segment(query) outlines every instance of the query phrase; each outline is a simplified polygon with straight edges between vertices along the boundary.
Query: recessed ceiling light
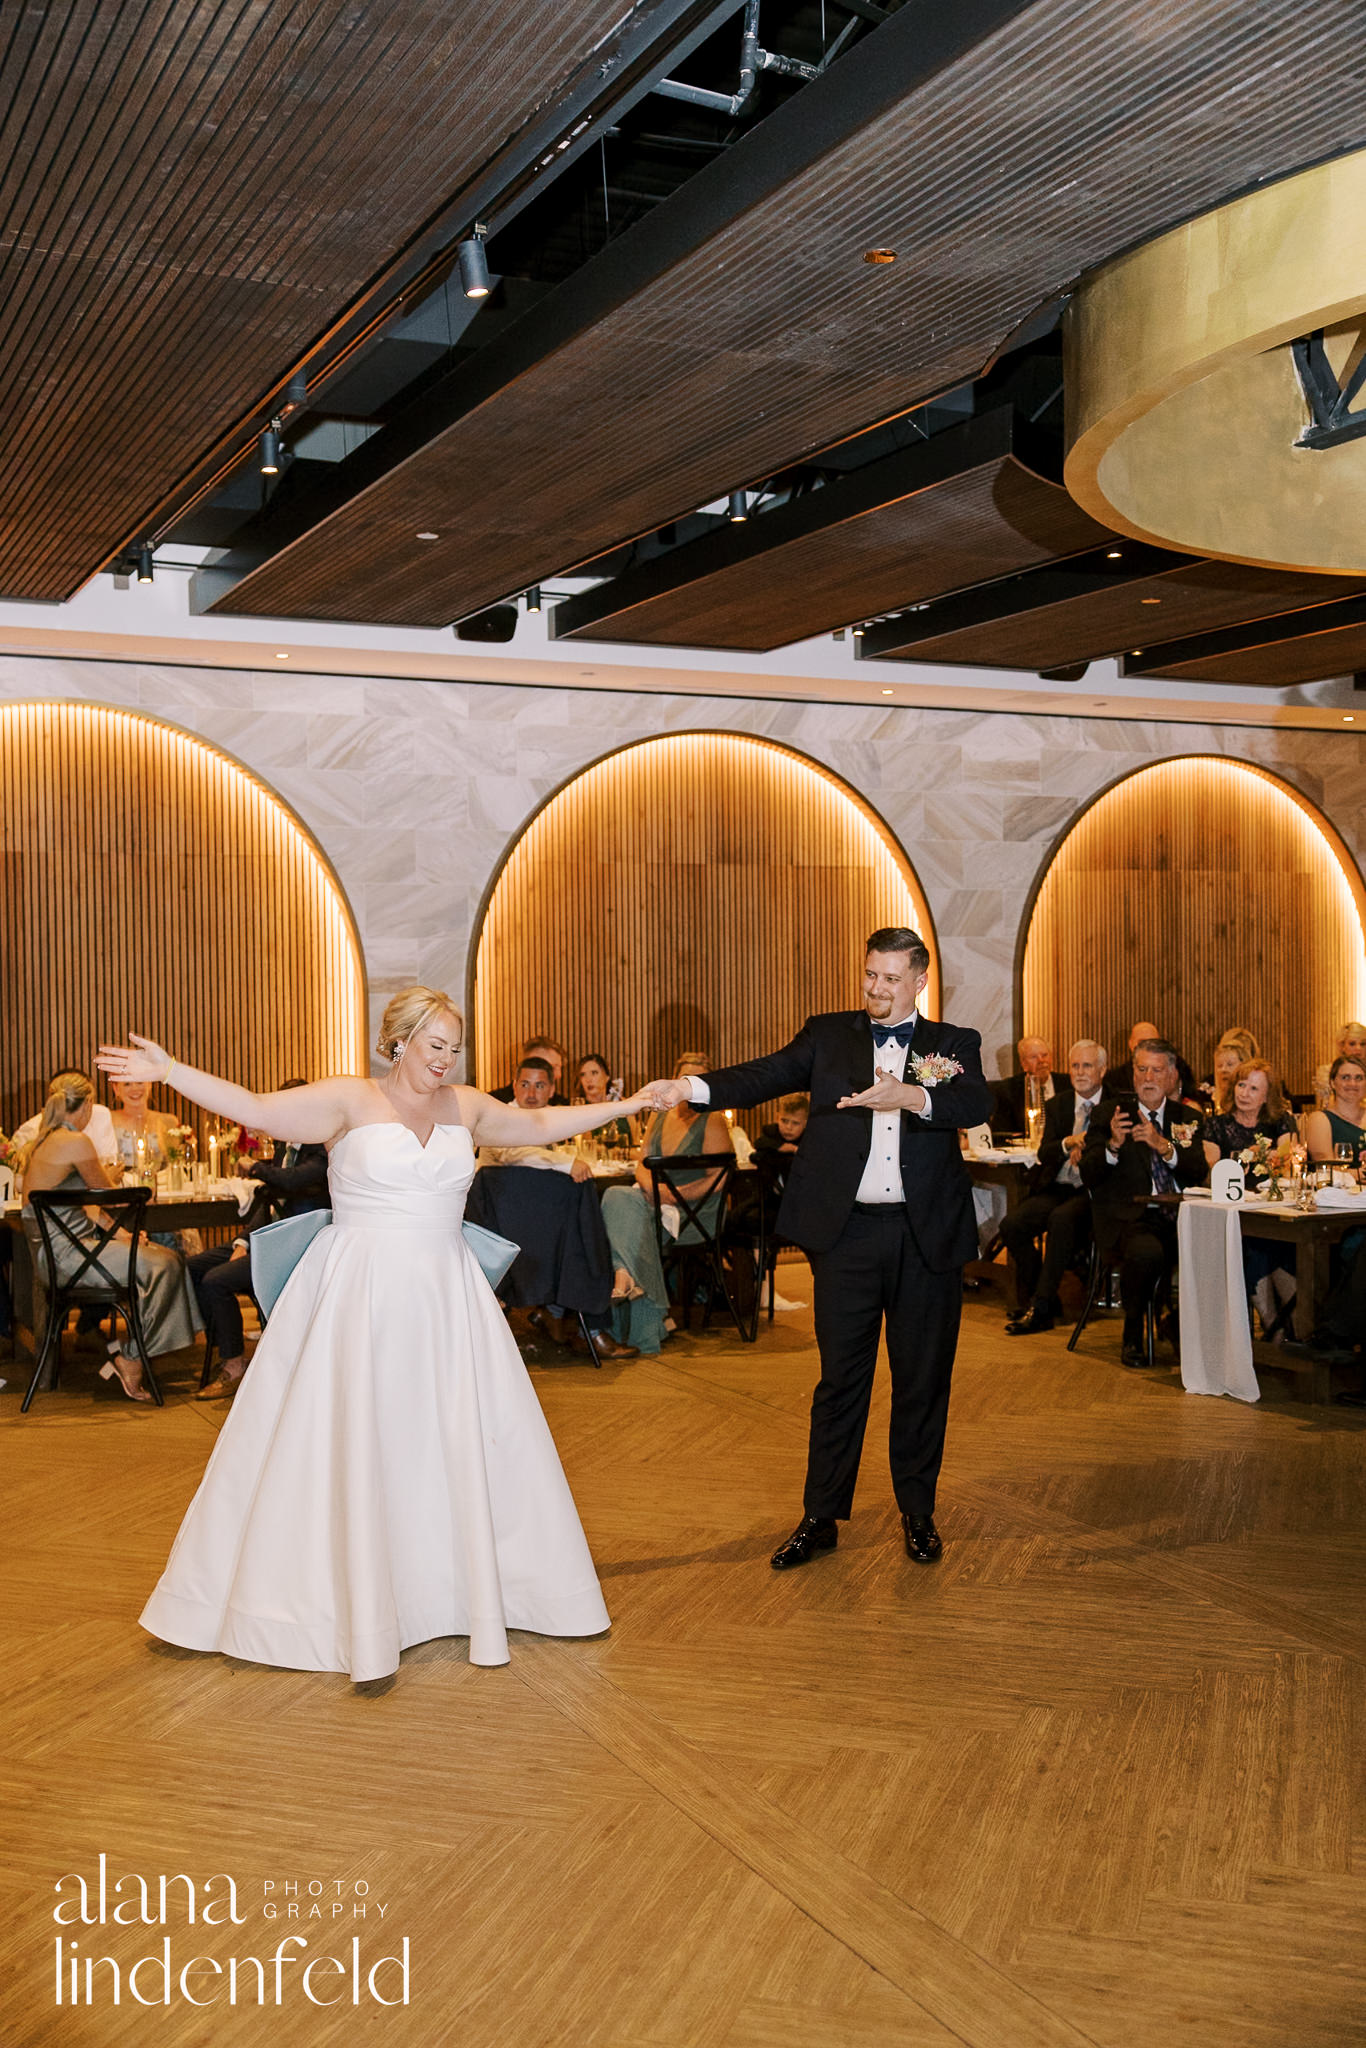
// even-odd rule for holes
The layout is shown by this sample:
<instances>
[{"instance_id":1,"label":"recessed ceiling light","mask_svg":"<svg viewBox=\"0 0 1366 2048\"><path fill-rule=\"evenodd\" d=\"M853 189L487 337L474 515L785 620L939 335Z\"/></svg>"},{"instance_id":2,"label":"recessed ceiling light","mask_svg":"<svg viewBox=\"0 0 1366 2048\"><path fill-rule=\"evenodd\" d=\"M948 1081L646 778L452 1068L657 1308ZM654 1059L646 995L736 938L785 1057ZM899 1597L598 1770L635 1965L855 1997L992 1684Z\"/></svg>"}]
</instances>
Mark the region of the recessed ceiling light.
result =
<instances>
[{"instance_id":1,"label":"recessed ceiling light","mask_svg":"<svg viewBox=\"0 0 1366 2048\"><path fill-rule=\"evenodd\" d=\"M1354 714L1344 714L1344 722L1354 722Z\"/></svg>"},{"instance_id":2,"label":"recessed ceiling light","mask_svg":"<svg viewBox=\"0 0 1366 2048\"><path fill-rule=\"evenodd\" d=\"M892 696L893 692L891 687L882 688L881 694Z\"/></svg>"},{"instance_id":3,"label":"recessed ceiling light","mask_svg":"<svg viewBox=\"0 0 1366 2048\"><path fill-rule=\"evenodd\" d=\"M1157 597L1145 597L1139 601L1145 605L1159 605L1162 600Z\"/></svg>"},{"instance_id":4,"label":"recessed ceiling light","mask_svg":"<svg viewBox=\"0 0 1366 2048\"><path fill-rule=\"evenodd\" d=\"M1112 560L1117 560L1122 558L1122 551L1118 548L1107 551L1107 559Z\"/></svg>"},{"instance_id":5,"label":"recessed ceiling light","mask_svg":"<svg viewBox=\"0 0 1366 2048\"><path fill-rule=\"evenodd\" d=\"M416 537L419 541L428 542L433 542L439 540L439 534L433 531L424 531L417 532Z\"/></svg>"},{"instance_id":6,"label":"recessed ceiling light","mask_svg":"<svg viewBox=\"0 0 1366 2048\"><path fill-rule=\"evenodd\" d=\"M882 266L893 264L897 260L895 251L889 248L881 247L876 247L863 251L863 261L869 265Z\"/></svg>"},{"instance_id":7,"label":"recessed ceiling light","mask_svg":"<svg viewBox=\"0 0 1366 2048\"><path fill-rule=\"evenodd\" d=\"M288 652L277 652L275 658L280 661L284 661L290 658Z\"/></svg>"},{"instance_id":8,"label":"recessed ceiling light","mask_svg":"<svg viewBox=\"0 0 1366 2048\"><path fill-rule=\"evenodd\" d=\"M1139 649L1130 650L1132 657L1141 657L1143 650Z\"/></svg>"}]
</instances>

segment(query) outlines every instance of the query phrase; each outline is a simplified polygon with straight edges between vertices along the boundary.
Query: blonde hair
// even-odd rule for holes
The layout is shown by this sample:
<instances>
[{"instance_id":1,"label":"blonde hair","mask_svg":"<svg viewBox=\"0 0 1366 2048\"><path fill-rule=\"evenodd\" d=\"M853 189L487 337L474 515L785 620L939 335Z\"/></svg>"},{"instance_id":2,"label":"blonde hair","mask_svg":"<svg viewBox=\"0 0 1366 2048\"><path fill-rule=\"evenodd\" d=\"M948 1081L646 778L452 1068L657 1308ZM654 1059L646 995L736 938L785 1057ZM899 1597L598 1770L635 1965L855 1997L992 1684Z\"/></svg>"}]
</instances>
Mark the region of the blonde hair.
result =
<instances>
[{"instance_id":1,"label":"blonde hair","mask_svg":"<svg viewBox=\"0 0 1366 2048\"><path fill-rule=\"evenodd\" d=\"M710 1072L712 1063L710 1057L706 1052L694 1050L681 1052L674 1063L673 1078L679 1078L684 1066L696 1066Z\"/></svg>"},{"instance_id":2,"label":"blonde hair","mask_svg":"<svg viewBox=\"0 0 1366 2048\"><path fill-rule=\"evenodd\" d=\"M49 1135L63 1124L66 1117L78 1109L83 1102L94 1101L94 1088L90 1078L78 1070L66 1070L53 1077L34 1137L21 1150L14 1163L16 1174L21 1184L35 1151Z\"/></svg>"},{"instance_id":3,"label":"blonde hair","mask_svg":"<svg viewBox=\"0 0 1366 2048\"><path fill-rule=\"evenodd\" d=\"M1234 1026L1226 1030L1216 1044L1215 1053L1225 1048L1232 1048L1238 1051L1242 1061L1260 1058L1260 1047L1256 1038L1247 1028Z\"/></svg>"},{"instance_id":4,"label":"blonde hair","mask_svg":"<svg viewBox=\"0 0 1366 2048\"><path fill-rule=\"evenodd\" d=\"M415 984L400 991L391 998L383 1011L377 1043L377 1051L385 1060L393 1060L399 1044L404 1043L436 1015L445 1012L450 1014L464 1030L461 1010L445 992Z\"/></svg>"},{"instance_id":5,"label":"blonde hair","mask_svg":"<svg viewBox=\"0 0 1366 2048\"><path fill-rule=\"evenodd\" d=\"M1232 1114L1235 1107L1235 1092L1238 1082L1257 1072L1265 1073L1267 1080L1267 1093L1263 1114L1269 1120L1281 1120L1287 1113L1287 1107L1278 1078L1269 1062L1258 1056L1241 1062L1232 1076L1225 1080L1218 1089L1215 1101L1216 1114Z\"/></svg>"}]
</instances>

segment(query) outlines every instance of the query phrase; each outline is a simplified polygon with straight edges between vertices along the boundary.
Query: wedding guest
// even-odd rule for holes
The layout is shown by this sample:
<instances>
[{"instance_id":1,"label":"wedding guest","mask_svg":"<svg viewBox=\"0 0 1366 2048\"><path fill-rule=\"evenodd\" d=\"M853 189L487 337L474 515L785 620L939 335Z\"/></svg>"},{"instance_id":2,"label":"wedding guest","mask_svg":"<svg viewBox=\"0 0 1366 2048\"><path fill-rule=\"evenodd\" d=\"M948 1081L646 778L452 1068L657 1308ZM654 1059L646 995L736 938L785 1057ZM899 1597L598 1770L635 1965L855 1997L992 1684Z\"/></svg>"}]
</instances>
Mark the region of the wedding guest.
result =
<instances>
[{"instance_id":1,"label":"wedding guest","mask_svg":"<svg viewBox=\"0 0 1366 2048\"><path fill-rule=\"evenodd\" d=\"M1131 1061L1138 1114L1133 1118L1111 1086L1091 1119L1080 1163L1081 1178L1091 1191L1093 1227L1099 1258L1119 1264L1123 1315L1122 1362L1127 1368L1147 1365L1143 1317L1150 1301L1177 1261L1175 1212L1155 1199L1202 1180L1207 1171L1196 1118L1183 1119L1167 1094L1179 1055L1169 1042L1155 1038L1141 1041L1134 1049Z\"/></svg>"},{"instance_id":2,"label":"wedding guest","mask_svg":"<svg viewBox=\"0 0 1366 2048\"><path fill-rule=\"evenodd\" d=\"M1298 1128L1283 1095L1277 1076L1267 1061L1253 1057L1239 1064L1232 1076L1223 1078L1213 1111L1202 1125L1201 1137L1206 1161L1211 1168L1222 1159L1242 1159L1248 1186L1255 1189L1269 1176L1269 1160L1246 1157L1264 1140L1268 1150L1287 1141L1299 1144ZM1279 1318L1281 1304L1296 1293L1293 1272L1286 1262L1287 1248L1268 1241L1244 1237L1241 1245L1245 1281L1255 1300L1264 1331L1270 1332Z\"/></svg>"},{"instance_id":3,"label":"wedding guest","mask_svg":"<svg viewBox=\"0 0 1366 2048\"><path fill-rule=\"evenodd\" d=\"M151 1106L149 1085L143 1082L114 1079L110 1082L117 1102L112 1118L123 1170L132 1172L138 1165L138 1142L143 1143L145 1163L158 1169L165 1166L168 1160L167 1135L180 1129L176 1118Z\"/></svg>"},{"instance_id":4,"label":"wedding guest","mask_svg":"<svg viewBox=\"0 0 1366 2048\"><path fill-rule=\"evenodd\" d=\"M1091 1198L1081 1179L1080 1162L1091 1118L1102 1098L1107 1057L1105 1049L1093 1040L1075 1042L1068 1053L1069 1089L1055 1095L1047 1107L1032 1193L1001 1221L1000 1232L1016 1270L1017 1310L1006 1326L1008 1336L1039 1334L1051 1329L1060 1311L1060 1280L1090 1239Z\"/></svg>"},{"instance_id":5,"label":"wedding guest","mask_svg":"<svg viewBox=\"0 0 1366 2048\"><path fill-rule=\"evenodd\" d=\"M1231 1080L1238 1066L1244 1062L1261 1056L1260 1047L1254 1035L1244 1027L1234 1026L1224 1032L1214 1050L1211 1075L1199 1082L1199 1093L1212 1103L1222 1083Z\"/></svg>"},{"instance_id":6,"label":"wedding guest","mask_svg":"<svg viewBox=\"0 0 1366 2048\"><path fill-rule=\"evenodd\" d=\"M776 1119L762 1125L751 1151L756 1173L745 1177L750 1184L734 1198L727 1233L743 1243L753 1240L765 1211L771 1216L784 1189L787 1172L797 1152L809 1120L810 1096L803 1092L795 1092L780 1098ZM743 1311L752 1294L754 1276L741 1259L734 1264L737 1304Z\"/></svg>"},{"instance_id":7,"label":"wedding guest","mask_svg":"<svg viewBox=\"0 0 1366 2048\"><path fill-rule=\"evenodd\" d=\"M1346 1056L1366 1062L1366 1025L1356 1021L1347 1021L1340 1027L1335 1043L1335 1056ZM1315 1069L1314 1082L1315 1091L1320 1107L1327 1102L1330 1090L1329 1063L1325 1062Z\"/></svg>"},{"instance_id":8,"label":"wedding guest","mask_svg":"<svg viewBox=\"0 0 1366 2048\"><path fill-rule=\"evenodd\" d=\"M773 1122L762 1125L754 1146L755 1155L767 1154L789 1159L795 1154L806 1129L810 1112L810 1096L803 1092L796 1092L784 1096L779 1100L777 1116Z\"/></svg>"},{"instance_id":9,"label":"wedding guest","mask_svg":"<svg viewBox=\"0 0 1366 2048\"><path fill-rule=\"evenodd\" d=\"M616 1334L649 1355L657 1354L672 1326L655 1221L653 1181L643 1159L733 1151L730 1129L722 1113L701 1111L689 1102L653 1115L646 1133L634 1188L608 1189L603 1198L603 1214L614 1265L613 1299L618 1302ZM697 1169L679 1177L705 1228L715 1229L715 1203L707 1198L720 1177L715 1170ZM675 1061L674 1080L711 1071L706 1054L689 1051ZM662 1209L678 1211L675 1191L661 1182L659 1192ZM685 1243L698 1236L694 1226L682 1225L676 1242Z\"/></svg>"},{"instance_id":10,"label":"wedding guest","mask_svg":"<svg viewBox=\"0 0 1366 2048\"><path fill-rule=\"evenodd\" d=\"M1128 1058L1107 1072L1107 1093L1116 1096L1135 1092L1133 1057L1138 1046L1143 1043L1160 1040L1162 1036L1155 1024L1145 1020L1135 1023L1131 1028L1128 1040ZM1204 1102L1192 1071L1179 1051L1174 1051L1176 1076L1171 1085L1171 1100L1184 1100L1198 1103L1203 1114Z\"/></svg>"},{"instance_id":11,"label":"wedding guest","mask_svg":"<svg viewBox=\"0 0 1366 2048\"><path fill-rule=\"evenodd\" d=\"M567 1055L563 1046L553 1039L542 1034L536 1034L526 1040L521 1049L521 1062L533 1058L547 1065L552 1074L552 1091L546 1106L568 1106L567 1099L560 1089ZM491 1092L492 1099L512 1103L515 1099L515 1075L513 1083Z\"/></svg>"},{"instance_id":12,"label":"wedding guest","mask_svg":"<svg viewBox=\"0 0 1366 2048\"><path fill-rule=\"evenodd\" d=\"M592 1179L592 1166L585 1160L559 1147L531 1144L480 1147L478 1157L480 1166L515 1166L563 1172L578 1184ZM530 1054L520 1064L513 1085L515 1106L525 1110L538 1110L552 1105L554 1077L549 1060ZM558 1300L531 1309L527 1317L533 1328L549 1336L552 1341L565 1347L573 1342L579 1320ZM619 1362L638 1355L636 1349L614 1338L606 1317L585 1313L584 1320L596 1357ZM603 1272L597 1264L591 1270Z\"/></svg>"},{"instance_id":13,"label":"wedding guest","mask_svg":"<svg viewBox=\"0 0 1366 2048\"><path fill-rule=\"evenodd\" d=\"M1038 1036L1024 1036L1018 1042L1019 1071L990 1083L995 1105L991 1119L991 1127L994 1134L1023 1134L1027 1127L1026 1113L1029 1081L1033 1080L1041 1084L1042 1100L1045 1104L1058 1093L1070 1089L1068 1075L1051 1069L1052 1049L1048 1041Z\"/></svg>"},{"instance_id":14,"label":"wedding guest","mask_svg":"<svg viewBox=\"0 0 1366 2048\"><path fill-rule=\"evenodd\" d=\"M248 1366L240 1298L256 1301L251 1277L250 1234L234 1239L230 1246L216 1246L191 1255L187 1263L209 1342L217 1346L220 1362L216 1377L198 1390L195 1398L203 1401L232 1398ZM271 1221L329 1207L326 1145L293 1143L282 1148L278 1159L254 1161L243 1168L243 1177L257 1180L270 1198ZM281 1092L307 1085L302 1078L291 1078L280 1083Z\"/></svg>"},{"instance_id":15,"label":"wedding guest","mask_svg":"<svg viewBox=\"0 0 1366 2048\"><path fill-rule=\"evenodd\" d=\"M1339 1053L1328 1070L1328 1097L1325 1107L1308 1113L1305 1128L1305 1140L1310 1159L1314 1163L1333 1162L1337 1146L1351 1146L1353 1165L1360 1165L1366 1141L1366 1055Z\"/></svg>"},{"instance_id":16,"label":"wedding guest","mask_svg":"<svg viewBox=\"0 0 1366 2048\"><path fill-rule=\"evenodd\" d=\"M612 1079L605 1055L595 1052L584 1056L577 1068L577 1099L587 1104L604 1104L611 1100ZM600 1127L599 1136L603 1142L630 1146L636 1143L636 1133L629 1118L622 1116L616 1123Z\"/></svg>"},{"instance_id":17,"label":"wedding guest","mask_svg":"<svg viewBox=\"0 0 1366 2048\"><path fill-rule=\"evenodd\" d=\"M96 1155L111 1175L118 1175L120 1164L120 1154L112 1111L93 1098L93 1082L89 1120L85 1132L94 1148ZM16 1156L32 1145L37 1136L42 1115L41 1110L19 1126L12 1135L10 1143ZM54 1072L47 1083L47 1098L51 1097L53 1090L74 1080L88 1080L81 1070L66 1068Z\"/></svg>"},{"instance_id":18,"label":"wedding guest","mask_svg":"<svg viewBox=\"0 0 1366 2048\"><path fill-rule=\"evenodd\" d=\"M109 1189L119 1186L119 1177L99 1159L88 1132L94 1106L93 1083L84 1075L70 1070L57 1076L40 1116L36 1136L18 1152L16 1162L25 1203L24 1222L33 1249L36 1274L44 1270L38 1226L32 1212L31 1197L35 1192L65 1189ZM146 1350L153 1357L189 1346L201 1326L183 1263L175 1252L143 1240L139 1245L134 1271ZM144 1384L142 1362L124 1352L117 1340L110 1340L101 1378L116 1377L126 1396L134 1401L149 1402L153 1397ZM120 1229L107 1249L89 1278L128 1284L131 1239ZM59 1283L79 1271L83 1254L59 1232L53 1258ZM100 1212L74 1208L66 1214L74 1235L90 1243L107 1220Z\"/></svg>"}]
</instances>

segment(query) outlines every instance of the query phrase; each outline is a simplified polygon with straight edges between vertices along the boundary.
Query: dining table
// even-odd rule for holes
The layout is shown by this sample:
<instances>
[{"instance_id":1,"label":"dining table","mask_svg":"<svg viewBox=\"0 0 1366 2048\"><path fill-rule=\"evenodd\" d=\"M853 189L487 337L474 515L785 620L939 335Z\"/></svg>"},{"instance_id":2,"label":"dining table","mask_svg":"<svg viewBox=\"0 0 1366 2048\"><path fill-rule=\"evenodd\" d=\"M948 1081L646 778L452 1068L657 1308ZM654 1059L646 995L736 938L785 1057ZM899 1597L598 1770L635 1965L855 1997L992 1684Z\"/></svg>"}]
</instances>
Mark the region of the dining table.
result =
<instances>
[{"instance_id":1,"label":"dining table","mask_svg":"<svg viewBox=\"0 0 1366 2048\"><path fill-rule=\"evenodd\" d=\"M999 1235L1001 1222L1028 1196L1033 1168L1038 1164L1038 1150L1025 1142L1012 1142L1001 1145L978 1143L969 1145L962 1153L976 1192L975 1199L981 1256L969 1262L964 1270L968 1282L989 1283L1014 1295L1014 1265L1008 1254L1005 1262L988 1256Z\"/></svg>"}]
</instances>

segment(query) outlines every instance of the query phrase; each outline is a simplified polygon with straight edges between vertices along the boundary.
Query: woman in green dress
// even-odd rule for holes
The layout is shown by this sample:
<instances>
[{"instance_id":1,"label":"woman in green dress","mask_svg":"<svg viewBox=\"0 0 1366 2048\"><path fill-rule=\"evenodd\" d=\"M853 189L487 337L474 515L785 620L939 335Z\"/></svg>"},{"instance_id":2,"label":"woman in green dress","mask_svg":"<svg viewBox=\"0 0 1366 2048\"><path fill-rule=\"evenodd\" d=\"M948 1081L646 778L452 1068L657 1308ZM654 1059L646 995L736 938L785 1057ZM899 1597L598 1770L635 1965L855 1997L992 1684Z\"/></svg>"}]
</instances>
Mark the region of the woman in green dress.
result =
<instances>
[{"instance_id":1,"label":"woman in green dress","mask_svg":"<svg viewBox=\"0 0 1366 2048\"><path fill-rule=\"evenodd\" d=\"M1342 1054L1333 1061L1329 1071L1329 1099L1325 1109L1312 1111L1306 1121L1305 1138L1311 1162L1333 1163L1339 1146L1351 1147L1353 1164L1360 1167L1366 1142L1366 1063L1356 1055Z\"/></svg>"}]
</instances>

